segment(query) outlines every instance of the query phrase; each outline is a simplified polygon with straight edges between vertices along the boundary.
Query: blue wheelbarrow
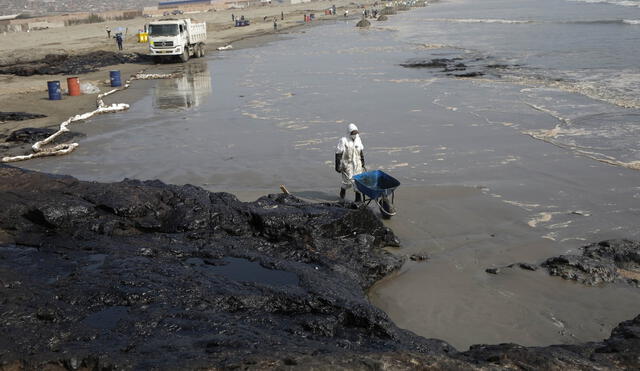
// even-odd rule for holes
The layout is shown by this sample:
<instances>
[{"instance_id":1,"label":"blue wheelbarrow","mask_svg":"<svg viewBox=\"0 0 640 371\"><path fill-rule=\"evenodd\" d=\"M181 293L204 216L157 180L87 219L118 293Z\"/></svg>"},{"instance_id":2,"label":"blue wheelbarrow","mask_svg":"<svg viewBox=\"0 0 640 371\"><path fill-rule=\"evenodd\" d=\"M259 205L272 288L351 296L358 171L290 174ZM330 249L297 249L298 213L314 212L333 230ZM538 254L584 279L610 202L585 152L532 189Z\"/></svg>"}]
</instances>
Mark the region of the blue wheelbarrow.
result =
<instances>
[{"instance_id":1,"label":"blue wheelbarrow","mask_svg":"<svg viewBox=\"0 0 640 371\"><path fill-rule=\"evenodd\" d=\"M375 170L366 172L353 176L354 183L358 191L363 194L363 200L368 206L373 200L378 205L383 218L388 219L397 214L393 205L395 189L401 185L399 181L381 170Z\"/></svg>"}]
</instances>

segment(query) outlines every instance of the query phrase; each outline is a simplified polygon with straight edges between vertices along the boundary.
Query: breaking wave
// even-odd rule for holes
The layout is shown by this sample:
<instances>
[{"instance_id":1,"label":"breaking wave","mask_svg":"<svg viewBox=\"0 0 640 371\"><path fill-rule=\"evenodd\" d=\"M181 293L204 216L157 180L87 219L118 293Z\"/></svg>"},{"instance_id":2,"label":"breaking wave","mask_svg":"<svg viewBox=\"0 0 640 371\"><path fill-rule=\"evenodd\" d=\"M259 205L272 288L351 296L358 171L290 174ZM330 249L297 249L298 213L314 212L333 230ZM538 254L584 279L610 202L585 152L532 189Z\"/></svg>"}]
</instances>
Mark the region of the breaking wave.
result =
<instances>
[{"instance_id":1,"label":"breaking wave","mask_svg":"<svg viewBox=\"0 0 640 371\"><path fill-rule=\"evenodd\" d=\"M528 24L535 23L535 21L529 20L517 20L495 19L481 19L469 18L465 19L449 18L430 18L426 21L448 22L455 23L484 23L507 24Z\"/></svg>"},{"instance_id":2,"label":"breaking wave","mask_svg":"<svg viewBox=\"0 0 640 371\"><path fill-rule=\"evenodd\" d=\"M563 22L561 23L572 24L613 24L640 25L640 20L615 19L612 19L608 20L587 20L571 21Z\"/></svg>"},{"instance_id":3,"label":"breaking wave","mask_svg":"<svg viewBox=\"0 0 640 371\"><path fill-rule=\"evenodd\" d=\"M628 0L567 0L569 1L576 2L580 2L592 4L608 4L620 6L631 7L640 7L640 1Z\"/></svg>"},{"instance_id":4,"label":"breaking wave","mask_svg":"<svg viewBox=\"0 0 640 371\"><path fill-rule=\"evenodd\" d=\"M498 24L528 24L551 23L574 24L617 24L640 25L640 20L636 19L607 19L585 20L550 21L519 20L495 19L455 18L427 18L426 21L436 22L459 23L475 23ZM573 1L582 1L580 0L570 0Z\"/></svg>"},{"instance_id":5,"label":"breaking wave","mask_svg":"<svg viewBox=\"0 0 640 371\"><path fill-rule=\"evenodd\" d=\"M509 81L524 84L536 86L544 86L559 89L568 92L577 93L590 98L608 103L619 107L626 108L640 109L640 97L637 92L640 87L640 72L636 70L622 70L615 73L604 70L592 70L588 72L568 72L559 75L547 76L537 73L531 73L525 69L503 71L502 77Z\"/></svg>"},{"instance_id":6,"label":"breaking wave","mask_svg":"<svg viewBox=\"0 0 640 371\"><path fill-rule=\"evenodd\" d=\"M634 170L640 170L640 160L638 160L638 151L637 144L634 140L640 131L640 125L637 124L638 114L618 113L603 113L573 118L562 117L559 113L550 108L532 103L524 102L532 108L548 114L558 119L559 123L552 129L526 130L522 133L532 137L572 151L577 154L601 162Z\"/></svg>"}]
</instances>

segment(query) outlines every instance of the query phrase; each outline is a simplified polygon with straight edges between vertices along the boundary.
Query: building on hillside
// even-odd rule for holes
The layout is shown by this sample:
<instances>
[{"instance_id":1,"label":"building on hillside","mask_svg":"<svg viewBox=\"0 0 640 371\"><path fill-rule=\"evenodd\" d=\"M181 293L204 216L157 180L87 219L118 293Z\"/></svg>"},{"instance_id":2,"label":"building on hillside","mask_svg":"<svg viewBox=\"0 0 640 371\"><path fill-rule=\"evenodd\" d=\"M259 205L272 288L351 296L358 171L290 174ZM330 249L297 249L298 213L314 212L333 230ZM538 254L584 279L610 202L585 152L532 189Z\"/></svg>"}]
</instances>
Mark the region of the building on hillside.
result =
<instances>
[{"instance_id":1,"label":"building on hillside","mask_svg":"<svg viewBox=\"0 0 640 371\"><path fill-rule=\"evenodd\" d=\"M287 4L296 5L294 4L308 3L312 1L310 0L283 0L282 3Z\"/></svg>"},{"instance_id":2,"label":"building on hillside","mask_svg":"<svg viewBox=\"0 0 640 371\"><path fill-rule=\"evenodd\" d=\"M62 27L69 25L86 23L90 17L98 17L98 22L103 20L108 21L132 19L142 15L142 10L121 10L119 11L111 11L98 13L84 12L80 12L57 15L42 16L25 18L17 15L0 17L0 32L17 32L41 30L46 29Z\"/></svg>"},{"instance_id":3,"label":"building on hillside","mask_svg":"<svg viewBox=\"0 0 640 371\"><path fill-rule=\"evenodd\" d=\"M29 31L39 30L43 30L53 28L60 28L65 27L65 23L63 22L56 22L42 21L40 22L31 22L27 23L27 27Z\"/></svg>"},{"instance_id":4,"label":"building on hillside","mask_svg":"<svg viewBox=\"0 0 640 371\"><path fill-rule=\"evenodd\" d=\"M250 0L233 0L229 1L226 1L225 4L226 8L233 9L242 9L247 8L251 5L252 1Z\"/></svg>"},{"instance_id":5,"label":"building on hillside","mask_svg":"<svg viewBox=\"0 0 640 371\"><path fill-rule=\"evenodd\" d=\"M225 0L177 0L173 1L159 2L157 7L145 7L143 11L145 16L160 16L177 11L187 13L193 13L213 11L224 9L226 8L223 2Z\"/></svg>"}]
</instances>

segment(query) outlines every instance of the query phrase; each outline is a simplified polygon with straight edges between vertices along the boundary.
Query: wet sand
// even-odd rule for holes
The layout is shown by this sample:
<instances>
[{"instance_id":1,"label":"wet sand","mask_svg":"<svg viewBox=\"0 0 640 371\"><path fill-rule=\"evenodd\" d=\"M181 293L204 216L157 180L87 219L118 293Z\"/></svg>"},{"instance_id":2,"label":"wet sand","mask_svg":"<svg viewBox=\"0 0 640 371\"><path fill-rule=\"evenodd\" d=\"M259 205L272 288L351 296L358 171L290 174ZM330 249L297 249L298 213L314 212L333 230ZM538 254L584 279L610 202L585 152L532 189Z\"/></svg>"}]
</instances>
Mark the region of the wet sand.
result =
<instances>
[{"instance_id":1,"label":"wet sand","mask_svg":"<svg viewBox=\"0 0 640 371\"><path fill-rule=\"evenodd\" d=\"M63 76L59 75L22 77L9 75L0 75L0 83L2 87L0 91L0 111L9 112L25 112L47 114L46 118L23 121L9 121L0 123L0 135L5 135L23 127L43 127L56 126L61 122L77 114L90 111L96 109L96 98L98 94L85 94L75 97L71 97L64 94L62 101L52 101L48 99L48 93L46 87L46 81L60 80L62 90L66 92L66 78L72 76ZM120 69L123 79L152 66L132 64L122 64L115 66L103 67L98 71L81 75L80 83L90 83L99 88L102 93L112 89L108 83L110 70Z\"/></svg>"},{"instance_id":2,"label":"wet sand","mask_svg":"<svg viewBox=\"0 0 640 371\"><path fill-rule=\"evenodd\" d=\"M445 339L457 348L463 350L474 344L512 342L527 346L572 343L606 338L618 322L637 314L640 295L637 289L625 285L601 287L588 287L556 277L549 276L545 270L529 271L517 267L503 269L496 275L486 273L485 268L502 267L516 262L539 263L567 248L556 242L541 238L538 231L526 224L526 212L490 198L477 189L466 187L404 187L397 203L401 214L387 224L403 239L403 247L397 253L408 254L426 254L431 258L423 262L408 261L400 272L379 282L370 290L370 300L389 315L400 327L409 329L423 336Z\"/></svg>"},{"instance_id":3,"label":"wet sand","mask_svg":"<svg viewBox=\"0 0 640 371\"><path fill-rule=\"evenodd\" d=\"M208 54L215 54L217 47L231 44L235 47L250 47L263 43L260 39L274 33L272 21L275 16L278 20L278 33L285 33L297 27L308 27L329 20L341 19L344 9L350 9L354 15L354 7L349 1L320 1L304 4L235 9L184 15L202 21L206 21L208 26L208 38L207 42ZM6 52L0 57L0 65L9 65L43 59L48 55L57 54L77 55L101 50L117 52L115 41L106 38L105 27L109 26L112 30L120 27L129 29L124 45L124 53L146 53L148 48L146 43L138 43L135 33L153 18L139 18L130 20L78 25L41 31L0 34L0 42ZM47 81L56 80L60 81L62 90L66 90L66 78L71 76L57 75L37 75L26 77L10 75L0 75L0 111L13 112L45 113L49 117L35 120L0 123L0 137L20 128L29 127L53 127L71 116L95 109L95 93L74 98L64 95L62 101L48 101ZM101 68L96 72L78 75L80 82L90 82L99 87L103 93L111 88L103 82L109 78L109 70L116 69L121 71L123 78L142 70L157 71L168 71L171 65L158 65L148 64L136 65L122 64ZM247 27L233 27L231 20L231 13L244 16L253 22ZM339 9L337 16L324 16L322 11L334 3ZM316 20L306 26L301 20L304 13L316 12ZM285 14L285 20L280 19L281 12ZM268 15L268 22L262 19ZM365 2L361 4L369 4L374 2Z\"/></svg>"},{"instance_id":4,"label":"wet sand","mask_svg":"<svg viewBox=\"0 0 640 371\"><path fill-rule=\"evenodd\" d=\"M197 185L213 191L229 191L248 201L266 193L277 193L282 183L295 195L318 201L337 201L339 178L332 168L332 149L349 121L360 125L370 169L385 169L402 182L396 198L399 214L387 223L404 242L396 254L428 253L430 260L420 263L409 261L399 273L382 281L370 293L371 302L387 312L395 323L426 337L442 338L462 350L472 343L516 342L525 345L583 342L605 338L615 323L635 316L640 303L639 290L621 286L585 287L548 276L542 271L505 270L501 275L489 275L483 270L518 262L538 263L548 257L572 251L589 242L618 237L637 238L637 172L606 165L530 138L516 123L546 128L551 120L543 113L527 110L508 100L510 93L521 89L480 80L464 80L430 76L421 71L408 71L397 65L408 58L425 52L425 46L401 44L384 25L368 31L354 30L354 24L340 23L292 33L261 47L218 54L204 62L189 62L191 71L184 79L138 83L129 91L109 99L134 102L130 111L97 118L77 128L87 135L78 150L68 157L30 161L20 166L93 180L116 181L123 178L156 179L171 183Z\"/></svg>"}]
</instances>

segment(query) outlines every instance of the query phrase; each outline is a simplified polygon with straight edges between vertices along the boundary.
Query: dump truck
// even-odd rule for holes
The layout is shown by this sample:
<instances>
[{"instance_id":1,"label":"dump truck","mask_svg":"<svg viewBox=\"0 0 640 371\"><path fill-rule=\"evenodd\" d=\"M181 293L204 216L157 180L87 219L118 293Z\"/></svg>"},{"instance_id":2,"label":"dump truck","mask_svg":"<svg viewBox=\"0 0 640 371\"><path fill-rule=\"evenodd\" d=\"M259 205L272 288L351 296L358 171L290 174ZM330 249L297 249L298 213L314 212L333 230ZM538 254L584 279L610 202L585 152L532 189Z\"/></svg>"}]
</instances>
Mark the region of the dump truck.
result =
<instances>
[{"instance_id":1,"label":"dump truck","mask_svg":"<svg viewBox=\"0 0 640 371\"><path fill-rule=\"evenodd\" d=\"M206 22L198 22L191 19L162 19L148 24L148 35L150 55L158 62L164 59L177 57L182 62L186 62L191 57L203 57L205 53L206 29Z\"/></svg>"}]
</instances>

